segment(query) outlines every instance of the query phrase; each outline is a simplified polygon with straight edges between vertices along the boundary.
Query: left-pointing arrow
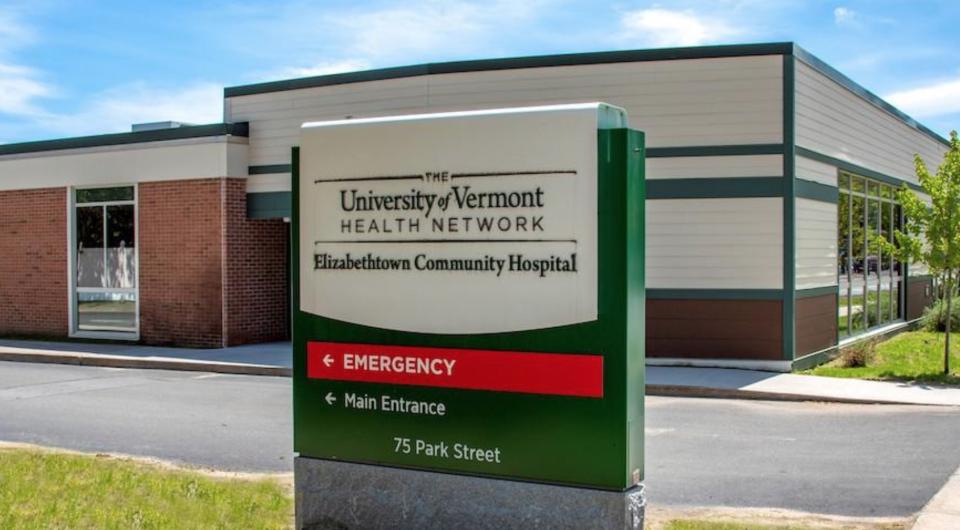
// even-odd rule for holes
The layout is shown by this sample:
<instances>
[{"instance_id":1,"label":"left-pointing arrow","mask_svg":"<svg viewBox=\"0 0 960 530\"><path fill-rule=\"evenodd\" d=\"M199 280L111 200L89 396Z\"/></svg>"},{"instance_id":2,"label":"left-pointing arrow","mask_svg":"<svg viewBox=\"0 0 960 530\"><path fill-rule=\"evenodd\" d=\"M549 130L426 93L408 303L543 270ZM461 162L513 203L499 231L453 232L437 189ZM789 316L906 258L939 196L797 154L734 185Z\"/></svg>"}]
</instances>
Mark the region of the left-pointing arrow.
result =
<instances>
[{"instance_id":1,"label":"left-pointing arrow","mask_svg":"<svg viewBox=\"0 0 960 530\"><path fill-rule=\"evenodd\" d=\"M323 359L323 361L324 365L328 368L332 365L334 361L333 357L329 354L327 354Z\"/></svg>"},{"instance_id":2,"label":"left-pointing arrow","mask_svg":"<svg viewBox=\"0 0 960 530\"><path fill-rule=\"evenodd\" d=\"M328 405L332 405L336 402L337 398L334 396L333 392L328 392L328 393L325 398L325 399L328 404Z\"/></svg>"}]
</instances>

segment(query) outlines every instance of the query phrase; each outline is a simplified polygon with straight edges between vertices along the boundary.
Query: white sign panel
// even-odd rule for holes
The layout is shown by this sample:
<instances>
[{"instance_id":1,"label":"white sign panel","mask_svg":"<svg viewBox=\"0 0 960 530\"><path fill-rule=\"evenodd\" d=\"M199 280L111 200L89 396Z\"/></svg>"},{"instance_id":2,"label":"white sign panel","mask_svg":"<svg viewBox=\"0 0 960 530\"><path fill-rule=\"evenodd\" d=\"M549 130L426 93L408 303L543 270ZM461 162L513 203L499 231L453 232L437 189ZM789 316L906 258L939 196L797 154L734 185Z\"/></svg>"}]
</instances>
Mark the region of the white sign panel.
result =
<instances>
[{"instance_id":1,"label":"white sign panel","mask_svg":"<svg viewBox=\"0 0 960 530\"><path fill-rule=\"evenodd\" d=\"M302 311L338 320L380 328L425 333L493 333L545 328L595 320L597 316L597 117L612 110L601 103L308 123L303 126L300 153L300 302Z\"/></svg>"}]
</instances>

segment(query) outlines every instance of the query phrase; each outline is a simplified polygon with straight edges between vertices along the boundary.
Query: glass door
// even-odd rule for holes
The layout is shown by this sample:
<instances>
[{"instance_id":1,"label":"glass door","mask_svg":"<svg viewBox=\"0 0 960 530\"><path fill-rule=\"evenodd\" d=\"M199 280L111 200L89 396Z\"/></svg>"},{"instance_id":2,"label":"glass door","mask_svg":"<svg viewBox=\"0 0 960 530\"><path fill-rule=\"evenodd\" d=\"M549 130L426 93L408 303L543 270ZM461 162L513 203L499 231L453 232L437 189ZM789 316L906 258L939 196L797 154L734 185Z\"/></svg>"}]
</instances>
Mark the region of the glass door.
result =
<instances>
[{"instance_id":1,"label":"glass door","mask_svg":"<svg viewBox=\"0 0 960 530\"><path fill-rule=\"evenodd\" d=\"M75 331L119 332L136 333L138 329L137 291L136 210L133 187L82 189L75 191L74 255L76 269L75 278Z\"/></svg>"}]
</instances>

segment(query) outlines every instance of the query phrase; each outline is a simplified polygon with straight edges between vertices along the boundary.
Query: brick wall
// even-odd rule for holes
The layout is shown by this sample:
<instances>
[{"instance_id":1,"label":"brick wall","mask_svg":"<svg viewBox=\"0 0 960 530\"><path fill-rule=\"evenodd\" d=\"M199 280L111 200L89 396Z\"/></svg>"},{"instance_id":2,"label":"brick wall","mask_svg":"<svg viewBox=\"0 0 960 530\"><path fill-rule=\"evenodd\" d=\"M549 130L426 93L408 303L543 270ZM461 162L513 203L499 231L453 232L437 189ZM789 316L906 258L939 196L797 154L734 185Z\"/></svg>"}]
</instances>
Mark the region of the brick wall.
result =
<instances>
[{"instance_id":1,"label":"brick wall","mask_svg":"<svg viewBox=\"0 0 960 530\"><path fill-rule=\"evenodd\" d=\"M67 217L65 188L48 188L30 190L0 191L0 335L66 336L68 331Z\"/></svg>"},{"instance_id":2,"label":"brick wall","mask_svg":"<svg viewBox=\"0 0 960 530\"><path fill-rule=\"evenodd\" d=\"M289 338L288 286L289 278L287 263L288 243L288 224L279 219L248 219L246 212L246 179L226 179L226 253L227 257L226 268L226 332L228 345L283 340Z\"/></svg>"},{"instance_id":3,"label":"brick wall","mask_svg":"<svg viewBox=\"0 0 960 530\"><path fill-rule=\"evenodd\" d=\"M287 251L287 224L280 220L247 220L245 179L221 178L144 183L139 186L140 270L140 325L142 342L150 344L213 347L289 339Z\"/></svg>"},{"instance_id":4,"label":"brick wall","mask_svg":"<svg viewBox=\"0 0 960 530\"><path fill-rule=\"evenodd\" d=\"M142 183L139 187L138 207L139 223L140 317L141 340L147 344L207 347L220 347L224 344L223 327L223 279L222 271L224 218L222 200L224 184L223 178Z\"/></svg>"},{"instance_id":5,"label":"brick wall","mask_svg":"<svg viewBox=\"0 0 960 530\"><path fill-rule=\"evenodd\" d=\"M289 339L288 281L288 225L281 220L247 220L245 179L217 178L141 183L138 189L140 339L145 344L211 347ZM63 188L0 192L0 335L67 337L69 307L67 265L67 190Z\"/></svg>"}]
</instances>

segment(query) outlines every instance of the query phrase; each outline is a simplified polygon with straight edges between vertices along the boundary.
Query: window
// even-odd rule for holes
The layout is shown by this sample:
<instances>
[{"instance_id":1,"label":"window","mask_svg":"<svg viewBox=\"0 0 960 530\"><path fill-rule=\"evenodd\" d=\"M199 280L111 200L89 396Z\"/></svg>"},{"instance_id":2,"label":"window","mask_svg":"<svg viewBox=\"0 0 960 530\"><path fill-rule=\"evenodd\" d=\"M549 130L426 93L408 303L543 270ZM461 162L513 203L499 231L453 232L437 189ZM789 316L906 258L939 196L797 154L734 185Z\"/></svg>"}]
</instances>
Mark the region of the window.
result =
<instances>
[{"instance_id":1,"label":"window","mask_svg":"<svg viewBox=\"0 0 960 530\"><path fill-rule=\"evenodd\" d=\"M876 241L877 236L893 243L893 232L901 227L901 210L895 199L895 189L889 185L847 173L841 173L839 177L838 228L838 268L839 284L838 329L841 338L857 335L871 329L903 318L902 265L880 249Z\"/></svg>"},{"instance_id":2,"label":"window","mask_svg":"<svg viewBox=\"0 0 960 530\"><path fill-rule=\"evenodd\" d=\"M115 332L136 333L138 329L138 290L136 240L136 214L135 191L132 186L74 190L74 212L72 236L75 272L72 279L74 332Z\"/></svg>"}]
</instances>

